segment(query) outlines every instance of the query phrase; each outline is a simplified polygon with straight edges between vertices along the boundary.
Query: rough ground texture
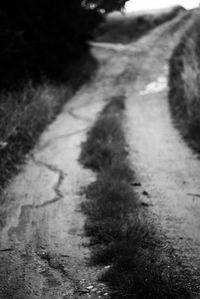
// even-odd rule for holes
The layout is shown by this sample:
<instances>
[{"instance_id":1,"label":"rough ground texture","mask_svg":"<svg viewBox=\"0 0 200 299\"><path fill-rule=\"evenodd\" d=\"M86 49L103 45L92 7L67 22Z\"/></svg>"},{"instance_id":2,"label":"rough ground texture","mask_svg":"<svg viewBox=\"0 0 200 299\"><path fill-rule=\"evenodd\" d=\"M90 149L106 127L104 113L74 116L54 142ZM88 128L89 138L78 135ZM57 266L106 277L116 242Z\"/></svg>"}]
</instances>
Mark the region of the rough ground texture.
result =
<instances>
[{"instance_id":1,"label":"rough ground texture","mask_svg":"<svg viewBox=\"0 0 200 299\"><path fill-rule=\"evenodd\" d=\"M173 127L168 109L167 96L167 62L185 27L189 22L184 14L160 27L136 43L125 45L98 44L92 49L100 64L99 70L94 79L80 90L65 107L57 119L42 136L39 143L27 158L27 162L22 171L11 183L5 192L5 200L1 208L0 261L1 276L0 285L0 298L40 298L44 299L91 298L103 298L108 296L106 286L97 282L98 275L105 269L89 267L90 252L87 246L89 240L84 237L84 217L79 208L80 203L84 200L81 189L95 179L94 174L82 168L78 161L82 143L86 137L86 133L93 124L108 99L115 95L125 95L127 99L126 121L124 128L130 150L130 158L142 185L138 190L138 195L146 198L150 212L160 228L164 236L184 260L187 267L194 272L199 264L198 248L200 244L199 223L199 186L200 164L194 155L181 139Z\"/></svg>"},{"instance_id":2,"label":"rough ground texture","mask_svg":"<svg viewBox=\"0 0 200 299\"><path fill-rule=\"evenodd\" d=\"M127 120L125 126L125 130L130 149L130 155L133 166L139 178L141 185L138 189L138 195L146 198L150 213L161 230L167 246L172 246L173 250L173 254L178 254L186 268L189 270L194 277L199 275L200 266L199 251L200 240L199 227L199 197L200 192L199 185L200 163L194 153L185 145L178 132L174 129L170 115L167 96L168 92L167 84L168 70L167 65L170 53L177 41L177 34L169 34L165 31L163 25L163 32L157 29L158 37L154 31L155 39L152 45L150 55L144 59L139 72L139 76L134 86L128 86L126 90L127 100Z\"/></svg>"}]
</instances>

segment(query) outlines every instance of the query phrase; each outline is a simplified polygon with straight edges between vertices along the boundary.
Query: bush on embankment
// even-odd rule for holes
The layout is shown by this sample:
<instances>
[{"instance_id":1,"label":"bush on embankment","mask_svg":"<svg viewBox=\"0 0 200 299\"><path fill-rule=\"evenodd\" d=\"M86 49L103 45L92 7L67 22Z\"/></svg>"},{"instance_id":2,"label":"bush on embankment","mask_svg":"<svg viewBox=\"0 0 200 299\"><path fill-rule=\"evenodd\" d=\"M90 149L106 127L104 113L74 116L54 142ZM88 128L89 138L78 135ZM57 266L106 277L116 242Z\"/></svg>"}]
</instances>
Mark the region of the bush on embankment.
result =
<instances>
[{"instance_id":1,"label":"bush on embankment","mask_svg":"<svg viewBox=\"0 0 200 299\"><path fill-rule=\"evenodd\" d=\"M92 32L90 27L99 21L99 15L88 10L84 10L79 7L80 1L68 2L59 0L53 1L39 0L41 1L22 0L2 1L0 3L0 39L1 43L0 50L0 166L1 170L0 181L0 191L4 188L6 184L13 174L17 172L20 164L23 160L24 155L30 150L37 140L40 134L44 129L55 117L60 110L62 106L72 95L77 88L90 77L97 66L95 59L87 53L87 40ZM72 26L72 18L77 19L76 25ZM84 23L85 17L88 17L88 21Z\"/></svg>"},{"instance_id":2,"label":"bush on embankment","mask_svg":"<svg viewBox=\"0 0 200 299\"><path fill-rule=\"evenodd\" d=\"M191 146L199 151L200 149L200 33L199 35L200 17L198 11L196 11L193 16L194 20L183 36L179 44L175 49L170 61L169 86L169 99L171 111L173 116L175 125L180 129L183 136Z\"/></svg>"},{"instance_id":3,"label":"bush on embankment","mask_svg":"<svg viewBox=\"0 0 200 299\"><path fill-rule=\"evenodd\" d=\"M56 115L60 112L62 107L72 96L80 85L90 78L94 72L97 66L96 60L88 54L78 61L78 65L74 65L71 75L70 81L66 83L55 84L48 81L39 84L35 84L30 81L21 89L16 91L1 92L0 115L0 167L1 171L0 178L0 196L2 190L5 186L12 175L18 172L21 162L23 162L24 157L34 145L38 139L41 133L49 123L55 119Z\"/></svg>"},{"instance_id":4,"label":"bush on embankment","mask_svg":"<svg viewBox=\"0 0 200 299\"><path fill-rule=\"evenodd\" d=\"M151 30L164 23L173 19L185 9L180 6L176 6L167 11L159 13L139 14L140 15L135 14L131 14L126 16L111 16L107 18L106 22L102 23L97 30L96 37L97 41L102 42L123 43L125 44L134 41L138 39L142 36L146 34Z\"/></svg>"},{"instance_id":5,"label":"bush on embankment","mask_svg":"<svg viewBox=\"0 0 200 299\"><path fill-rule=\"evenodd\" d=\"M29 79L40 80L42 76L52 80L59 81L71 77L68 68L81 58L88 49L87 42L91 37L94 27L102 20L102 16L98 11L87 9L82 7L81 0L68 1L62 0L54 1L56 0L1 0L0 5L0 40L1 44L0 51L0 88L18 88Z\"/></svg>"},{"instance_id":6,"label":"bush on embankment","mask_svg":"<svg viewBox=\"0 0 200 299\"><path fill-rule=\"evenodd\" d=\"M13 174L17 172L18 167L24 156L32 147L47 124L51 122L64 104L80 86L84 82L90 78L97 66L95 59L89 54L87 41L92 38L94 28L103 20L105 14L115 8L120 8L127 0L113 0L108 3L104 0L73 0L69 1L63 0L0 0L0 7L0 166L1 170L0 181L0 192Z\"/></svg>"}]
</instances>

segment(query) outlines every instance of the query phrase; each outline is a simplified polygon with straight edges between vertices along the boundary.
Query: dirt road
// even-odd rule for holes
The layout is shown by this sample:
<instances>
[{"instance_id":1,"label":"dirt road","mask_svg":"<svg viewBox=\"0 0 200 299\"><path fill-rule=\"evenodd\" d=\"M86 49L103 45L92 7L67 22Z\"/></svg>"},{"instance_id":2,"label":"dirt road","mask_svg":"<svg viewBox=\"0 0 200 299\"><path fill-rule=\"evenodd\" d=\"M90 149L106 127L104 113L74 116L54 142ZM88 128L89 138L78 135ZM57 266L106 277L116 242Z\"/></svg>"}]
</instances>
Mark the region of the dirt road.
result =
<instances>
[{"instance_id":1,"label":"dirt road","mask_svg":"<svg viewBox=\"0 0 200 299\"><path fill-rule=\"evenodd\" d=\"M27 158L26 164L20 172L9 185L5 193L6 199L1 208L1 213L4 217L0 237L0 266L1 270L0 291L0 298L40 298L44 299L85 298L108 298L108 291L106 286L98 282L97 278L105 269L91 267L89 264L90 252L87 245L89 241L84 235L84 218L79 206L84 199L80 192L82 187L86 186L95 179L94 174L82 168L78 161L81 149L81 143L85 140L87 131L93 124L97 116L111 96L122 94L126 95L127 101L126 122L124 128L130 149L130 158L143 186L137 191L140 195L145 189L149 195L148 200L152 214L157 220L170 242L186 255L188 267L197 264L197 251L200 241L199 226L198 197L191 193L200 194L199 185L200 163L183 142L173 127L170 118L167 101L167 60L184 30L184 23L181 16L175 20L165 24L137 42L126 46L105 44L95 44L92 50L100 65L95 78L78 92L65 107L54 123L44 132L34 150Z\"/></svg>"},{"instance_id":2,"label":"dirt road","mask_svg":"<svg viewBox=\"0 0 200 299\"><path fill-rule=\"evenodd\" d=\"M168 71L167 61L170 53L169 49L174 47L172 36L166 35L164 40L160 39L144 62L140 70L140 75L137 81L133 86L126 89L127 101L127 119L125 127L126 136L129 143L131 160L142 185L137 191L141 195L144 189L147 195L144 199L149 205L149 210L156 219L157 225L161 227L164 234L164 238L167 238L169 245L173 247L191 273L195 272L199 273L200 267L200 259L199 255L200 241L200 200L200 162L195 154L186 146L179 133L173 126L170 115L167 97L168 93L167 83Z\"/></svg>"}]
</instances>

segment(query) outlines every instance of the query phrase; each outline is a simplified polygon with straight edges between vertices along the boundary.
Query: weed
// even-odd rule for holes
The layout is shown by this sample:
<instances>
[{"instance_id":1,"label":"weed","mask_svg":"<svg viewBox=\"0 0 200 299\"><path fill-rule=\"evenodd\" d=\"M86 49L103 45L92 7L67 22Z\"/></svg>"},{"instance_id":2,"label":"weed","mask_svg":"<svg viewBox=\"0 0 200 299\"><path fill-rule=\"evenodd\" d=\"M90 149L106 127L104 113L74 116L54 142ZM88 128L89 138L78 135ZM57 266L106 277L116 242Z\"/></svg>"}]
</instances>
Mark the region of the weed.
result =
<instances>
[{"instance_id":1,"label":"weed","mask_svg":"<svg viewBox=\"0 0 200 299\"><path fill-rule=\"evenodd\" d=\"M185 277L177 265L177 261L172 255L168 260L168 255L163 252L162 241L159 240L154 224L147 221L147 213L141 204L133 188L133 182L136 181L135 175L130 165L126 143L120 120L123 120L124 96L112 98L110 103L105 107L96 123L88 135L87 141L83 144L83 148L81 156L81 161L85 167L89 167L97 172L97 180L87 187L85 191L87 199L82 205L82 208L87 217L85 228L87 236L89 236L91 241L92 263L104 266L109 266L107 271L102 275L101 280L108 284L110 288L110 295L112 299L133 298L152 298L156 299L171 298L191 298L189 288L187 284L184 285Z\"/></svg>"}]
</instances>

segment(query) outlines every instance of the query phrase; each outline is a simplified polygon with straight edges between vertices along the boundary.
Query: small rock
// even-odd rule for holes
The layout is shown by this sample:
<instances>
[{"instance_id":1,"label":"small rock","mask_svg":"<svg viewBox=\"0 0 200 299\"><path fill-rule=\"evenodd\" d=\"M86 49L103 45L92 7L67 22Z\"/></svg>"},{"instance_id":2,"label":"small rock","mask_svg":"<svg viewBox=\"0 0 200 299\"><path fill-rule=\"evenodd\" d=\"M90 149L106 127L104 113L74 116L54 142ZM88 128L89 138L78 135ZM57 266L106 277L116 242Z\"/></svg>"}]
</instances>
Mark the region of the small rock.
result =
<instances>
[{"instance_id":1,"label":"small rock","mask_svg":"<svg viewBox=\"0 0 200 299\"><path fill-rule=\"evenodd\" d=\"M141 193L145 196L148 196L149 198L149 193L147 191L143 191L143 193Z\"/></svg>"},{"instance_id":2,"label":"small rock","mask_svg":"<svg viewBox=\"0 0 200 299\"><path fill-rule=\"evenodd\" d=\"M7 142L2 142L4 141L0 142L0 147L1 149L5 148L8 144Z\"/></svg>"},{"instance_id":3,"label":"small rock","mask_svg":"<svg viewBox=\"0 0 200 299\"><path fill-rule=\"evenodd\" d=\"M137 187L140 187L141 185L141 183L139 182L134 182L130 185Z\"/></svg>"},{"instance_id":4,"label":"small rock","mask_svg":"<svg viewBox=\"0 0 200 299\"><path fill-rule=\"evenodd\" d=\"M91 286L86 287L86 289L91 290L95 287L91 285Z\"/></svg>"},{"instance_id":5,"label":"small rock","mask_svg":"<svg viewBox=\"0 0 200 299\"><path fill-rule=\"evenodd\" d=\"M145 202L141 202L141 206L147 207L151 205Z\"/></svg>"}]
</instances>

